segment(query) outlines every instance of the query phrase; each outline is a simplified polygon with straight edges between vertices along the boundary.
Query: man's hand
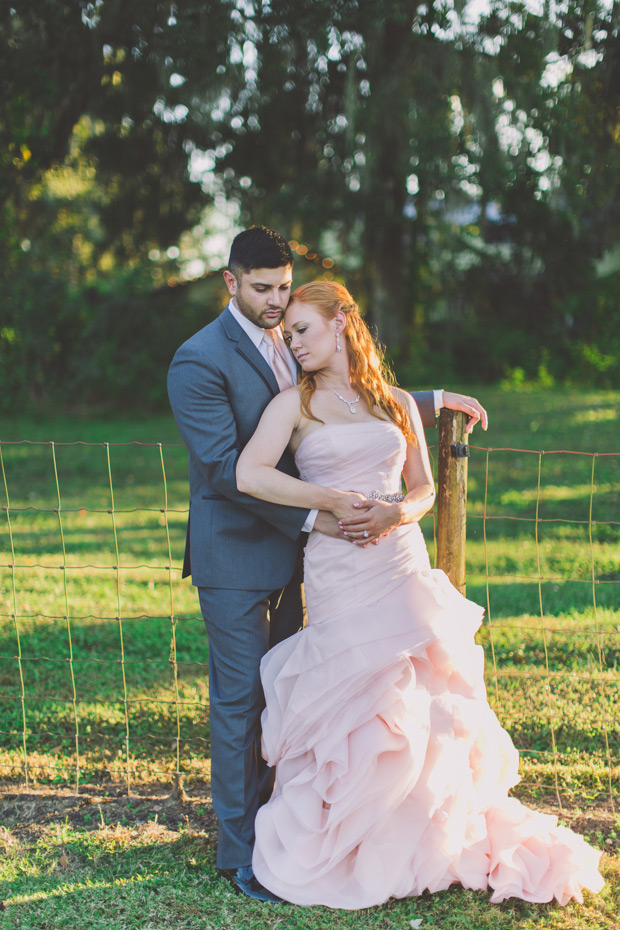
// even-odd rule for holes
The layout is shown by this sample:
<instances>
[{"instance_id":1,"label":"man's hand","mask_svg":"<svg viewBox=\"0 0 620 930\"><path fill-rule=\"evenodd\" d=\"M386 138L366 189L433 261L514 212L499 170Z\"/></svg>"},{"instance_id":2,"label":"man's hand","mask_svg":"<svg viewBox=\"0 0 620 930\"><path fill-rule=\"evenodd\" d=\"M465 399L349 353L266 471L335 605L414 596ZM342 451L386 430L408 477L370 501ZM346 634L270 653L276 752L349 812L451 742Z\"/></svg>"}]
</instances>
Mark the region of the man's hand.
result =
<instances>
[{"instance_id":1,"label":"man's hand","mask_svg":"<svg viewBox=\"0 0 620 930\"><path fill-rule=\"evenodd\" d=\"M443 390L443 401L444 407L456 410L463 411L469 418L466 428L466 433L471 433L477 422L480 421L483 430L487 430L488 424L488 418L486 410L482 407L476 399L472 397Z\"/></svg>"},{"instance_id":2,"label":"man's hand","mask_svg":"<svg viewBox=\"0 0 620 930\"><path fill-rule=\"evenodd\" d=\"M358 516L339 521L346 538L358 545L364 546L370 543L376 543L379 538L392 530L402 522L402 512L400 504L377 500L367 500L353 506L360 511Z\"/></svg>"},{"instance_id":3,"label":"man's hand","mask_svg":"<svg viewBox=\"0 0 620 930\"><path fill-rule=\"evenodd\" d=\"M345 537L336 517L330 512L319 510L314 525L314 529L324 535L334 538L339 538L344 539Z\"/></svg>"}]
</instances>

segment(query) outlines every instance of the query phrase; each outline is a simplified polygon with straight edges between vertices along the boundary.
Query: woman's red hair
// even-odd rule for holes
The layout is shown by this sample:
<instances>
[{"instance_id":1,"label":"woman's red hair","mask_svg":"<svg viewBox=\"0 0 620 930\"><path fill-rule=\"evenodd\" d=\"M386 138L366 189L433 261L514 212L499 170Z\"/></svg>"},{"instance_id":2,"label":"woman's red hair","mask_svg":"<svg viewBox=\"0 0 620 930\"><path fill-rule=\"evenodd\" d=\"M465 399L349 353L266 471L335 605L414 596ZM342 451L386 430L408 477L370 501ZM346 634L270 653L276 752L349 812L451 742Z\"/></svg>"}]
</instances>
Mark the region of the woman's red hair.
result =
<instances>
[{"instance_id":1,"label":"woman's red hair","mask_svg":"<svg viewBox=\"0 0 620 930\"><path fill-rule=\"evenodd\" d=\"M325 281L315 281L298 287L291 296L289 304L302 303L311 305L327 320L332 320L340 310L345 314L346 320L343 332L349 362L351 383L365 400L372 415L381 419L381 413L388 417L403 433L408 442L415 445L416 441L407 412L390 389L395 383L394 375L384 359L383 351L373 338L361 316L357 305L346 288L337 282ZM299 383L302 409L309 418L321 422L311 411L311 398L316 388L316 372L302 372Z\"/></svg>"}]
</instances>

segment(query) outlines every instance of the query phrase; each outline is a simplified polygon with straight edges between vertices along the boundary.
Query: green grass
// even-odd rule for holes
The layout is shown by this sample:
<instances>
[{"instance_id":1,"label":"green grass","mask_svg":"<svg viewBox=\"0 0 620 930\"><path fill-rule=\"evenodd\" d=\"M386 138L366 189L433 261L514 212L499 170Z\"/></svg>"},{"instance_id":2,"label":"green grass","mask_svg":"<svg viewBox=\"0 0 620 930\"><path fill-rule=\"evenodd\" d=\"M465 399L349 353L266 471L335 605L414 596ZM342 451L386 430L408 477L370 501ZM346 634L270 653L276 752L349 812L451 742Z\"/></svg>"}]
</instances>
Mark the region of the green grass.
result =
<instances>
[{"instance_id":1,"label":"green grass","mask_svg":"<svg viewBox=\"0 0 620 930\"><path fill-rule=\"evenodd\" d=\"M523 782L519 792L547 810L561 796L570 821L609 854L603 862L609 884L603 894L564 909L513 901L489 907L488 895L455 889L360 912L261 907L236 899L214 869L215 840L209 802L207 642L192 586L180 579L187 504L186 457L171 417L90 422L85 419L16 420L0 426L2 461L10 498L10 535L6 510L0 520L0 776L22 792L0 803L0 927L28 930L163 928L374 928L407 930L412 920L422 919L422 930L507 930L616 928L618 921L620 823L608 807L610 791L617 794L620 751L617 711L620 679L620 456L550 454L550 450L620 452L618 427L620 394L507 393L480 389L491 416L490 432L474 431L469 466L468 539L468 596L489 608L479 639L486 649L489 698L521 751ZM189 800L165 798L153 785L169 785L178 763L187 776ZM130 777L137 795L120 797L116 787ZM77 798L65 786L75 783L77 758L82 792ZM24 734L30 789L24 790ZM433 522L427 518L424 528L432 548ZM40 444L5 444L23 438ZM104 445L137 441L156 445ZM509 447L529 452L494 451ZM95 445L57 445L81 441Z\"/></svg>"},{"instance_id":2,"label":"green grass","mask_svg":"<svg viewBox=\"0 0 620 930\"><path fill-rule=\"evenodd\" d=\"M387 903L374 909L346 912L323 908L269 907L237 898L214 867L214 841L206 803L196 798L177 805L164 797L73 796L60 792L56 796L28 795L0 805L0 896L5 902L0 914L1 930L165 930L254 930L338 930L366 928L373 930L409 930L412 921L421 921L422 930L587 930L617 927L620 864L613 854L604 856L603 870L608 883L600 896L586 894L584 905L534 905L512 899L498 906L488 905L488 893L467 891L457 887L441 893ZM586 832L590 840L615 853L620 835L620 825L607 822L603 831Z\"/></svg>"},{"instance_id":3,"label":"green grass","mask_svg":"<svg viewBox=\"0 0 620 930\"><path fill-rule=\"evenodd\" d=\"M620 733L617 720L620 601L620 453L620 440L620 397L617 393L579 394L540 392L509 394L487 391L492 425L488 434L473 433L468 486L468 595L488 608L480 640L486 646L489 690L492 702L523 754L522 771L525 780L563 786L568 792L617 790L620 771ZM549 764L555 756L560 766ZM532 451L499 451L506 448Z\"/></svg>"},{"instance_id":4,"label":"green grass","mask_svg":"<svg viewBox=\"0 0 620 930\"><path fill-rule=\"evenodd\" d=\"M26 743L29 780L62 784L74 778L78 759L81 779L167 780L179 767L191 779L208 779L207 643L192 586L179 578L187 508L186 456L171 416L145 420L90 421L86 419L18 420L0 427L3 469L10 501L10 529L6 512L0 524L0 585L4 596L0 624L0 771L6 779L24 780ZM522 752L522 773L528 792L562 788L567 794L606 792L618 784L620 739L615 710L619 696L620 550L620 455L601 455L618 451L619 393L515 392L481 389L478 393L490 409L491 429L473 432L468 485L468 595L488 609L479 637L486 650L490 700ZM432 547L433 520L427 517L424 527Z\"/></svg>"}]
</instances>

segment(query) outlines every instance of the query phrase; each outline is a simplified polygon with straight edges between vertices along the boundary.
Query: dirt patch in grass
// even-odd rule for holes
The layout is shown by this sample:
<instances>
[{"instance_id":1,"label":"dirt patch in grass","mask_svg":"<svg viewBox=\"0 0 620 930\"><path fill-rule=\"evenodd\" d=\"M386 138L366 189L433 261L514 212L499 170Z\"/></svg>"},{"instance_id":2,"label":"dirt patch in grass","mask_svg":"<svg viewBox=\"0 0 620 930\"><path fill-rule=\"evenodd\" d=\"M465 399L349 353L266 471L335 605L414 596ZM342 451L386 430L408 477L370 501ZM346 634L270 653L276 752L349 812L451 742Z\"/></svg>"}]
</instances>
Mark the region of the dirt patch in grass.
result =
<instances>
[{"instance_id":1,"label":"dirt patch in grass","mask_svg":"<svg viewBox=\"0 0 620 930\"><path fill-rule=\"evenodd\" d=\"M166 790L162 785L142 785L129 795L125 786L84 785L78 794L72 789L42 787L18 791L13 788L0 788L0 825L11 831L12 835L28 843L46 834L51 826L67 824L77 829L91 830L116 825L131 828L156 823L174 833L183 829L201 834L207 844L215 848L217 840L217 822L213 809L209 784L193 784L190 793ZM601 798L596 804L585 806L583 800L578 803L571 799L564 799L560 808L555 796L528 798L521 795L523 801L539 811L557 815L561 821L612 855L620 853L620 833L617 817L608 800Z\"/></svg>"},{"instance_id":2,"label":"dirt patch in grass","mask_svg":"<svg viewBox=\"0 0 620 930\"><path fill-rule=\"evenodd\" d=\"M217 822L213 809L209 786L204 785L192 790L192 797L176 792L167 792L160 786L143 786L128 795L125 786L84 786L77 795L73 789L32 788L20 791L0 789L0 824L11 831L12 835L27 843L35 841L53 826L67 824L76 829L92 830L115 825L131 828L157 823L173 833L183 829L200 834L215 847L217 835Z\"/></svg>"},{"instance_id":3,"label":"dirt patch in grass","mask_svg":"<svg viewBox=\"0 0 620 930\"><path fill-rule=\"evenodd\" d=\"M607 795L602 793L593 797L576 797L568 795L561 796L561 805L554 792L532 794L522 786L518 786L514 793L520 801L533 809L558 816L560 822L582 835L596 846L615 856L620 850L620 812L616 803Z\"/></svg>"}]
</instances>

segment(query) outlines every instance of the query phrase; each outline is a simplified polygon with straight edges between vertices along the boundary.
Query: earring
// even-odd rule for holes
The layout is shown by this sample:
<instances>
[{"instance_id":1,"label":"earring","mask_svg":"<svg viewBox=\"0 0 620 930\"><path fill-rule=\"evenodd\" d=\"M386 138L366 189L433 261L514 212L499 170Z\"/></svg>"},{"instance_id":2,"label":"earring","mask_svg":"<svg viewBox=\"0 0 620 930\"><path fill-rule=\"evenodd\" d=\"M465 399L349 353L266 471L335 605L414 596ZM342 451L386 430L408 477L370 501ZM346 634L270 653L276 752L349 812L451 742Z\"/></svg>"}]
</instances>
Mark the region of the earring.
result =
<instances>
[{"instance_id":1,"label":"earring","mask_svg":"<svg viewBox=\"0 0 620 930\"><path fill-rule=\"evenodd\" d=\"M340 337L340 336L339 332L336 332L336 352L341 352Z\"/></svg>"}]
</instances>

